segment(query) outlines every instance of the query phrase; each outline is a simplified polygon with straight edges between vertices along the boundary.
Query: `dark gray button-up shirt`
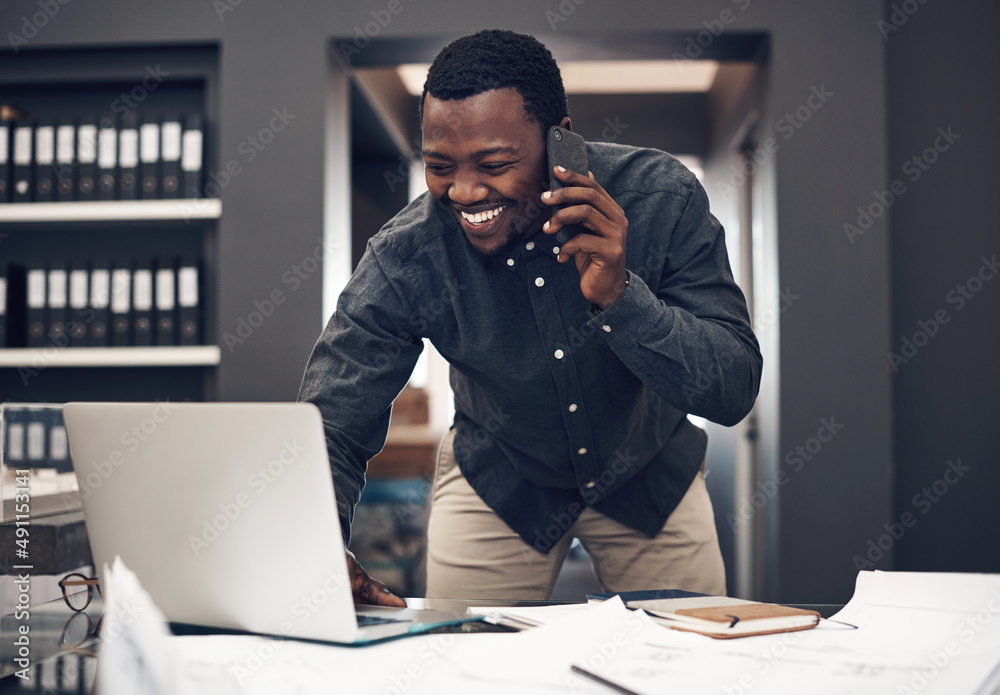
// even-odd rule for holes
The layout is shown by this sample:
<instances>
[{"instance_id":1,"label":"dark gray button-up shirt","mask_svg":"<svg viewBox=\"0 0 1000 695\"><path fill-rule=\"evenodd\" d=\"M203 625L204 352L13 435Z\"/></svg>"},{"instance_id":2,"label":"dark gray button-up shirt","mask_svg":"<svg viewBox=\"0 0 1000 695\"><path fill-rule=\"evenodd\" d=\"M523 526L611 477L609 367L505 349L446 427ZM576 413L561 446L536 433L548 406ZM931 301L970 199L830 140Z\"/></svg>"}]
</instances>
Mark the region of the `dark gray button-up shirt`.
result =
<instances>
[{"instance_id":1,"label":"dark gray button-up shirt","mask_svg":"<svg viewBox=\"0 0 1000 695\"><path fill-rule=\"evenodd\" d=\"M732 279L722 227L709 212L707 196L695 177L672 157L660 151L594 143L588 145L590 170L626 214L628 286L621 298L600 313L581 294L576 264L556 262L553 239L541 233L523 241L508 257L486 259L469 245L455 218L427 193L408 206L374 236L309 359L299 397L316 404L323 413L339 509L346 540L368 461L384 445L391 402L406 383L427 337L450 363L455 402L455 454L460 469L481 498L529 544L546 553L587 506L648 535L655 535L686 492L705 455L706 436L685 417L688 412L730 426L747 415L757 394L762 361L742 293Z\"/></svg>"}]
</instances>

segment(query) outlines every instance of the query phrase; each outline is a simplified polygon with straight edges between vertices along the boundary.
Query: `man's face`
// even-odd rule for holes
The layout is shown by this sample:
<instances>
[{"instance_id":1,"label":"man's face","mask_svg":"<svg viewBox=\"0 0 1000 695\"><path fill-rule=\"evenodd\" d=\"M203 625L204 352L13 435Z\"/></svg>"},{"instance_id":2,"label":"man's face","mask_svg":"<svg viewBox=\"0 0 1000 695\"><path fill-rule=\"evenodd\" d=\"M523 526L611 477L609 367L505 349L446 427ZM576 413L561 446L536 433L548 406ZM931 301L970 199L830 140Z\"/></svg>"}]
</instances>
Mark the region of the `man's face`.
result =
<instances>
[{"instance_id":1,"label":"man's face","mask_svg":"<svg viewBox=\"0 0 1000 695\"><path fill-rule=\"evenodd\" d=\"M422 121L423 143L422 153L426 168L426 180L429 192L455 216L471 245L484 256L503 255L520 240L536 233L550 216L550 208L540 203L539 197L548 187L547 160L544 142L539 124L526 113L522 96L513 87L485 92L462 100L439 100L428 94L424 100Z\"/></svg>"}]
</instances>

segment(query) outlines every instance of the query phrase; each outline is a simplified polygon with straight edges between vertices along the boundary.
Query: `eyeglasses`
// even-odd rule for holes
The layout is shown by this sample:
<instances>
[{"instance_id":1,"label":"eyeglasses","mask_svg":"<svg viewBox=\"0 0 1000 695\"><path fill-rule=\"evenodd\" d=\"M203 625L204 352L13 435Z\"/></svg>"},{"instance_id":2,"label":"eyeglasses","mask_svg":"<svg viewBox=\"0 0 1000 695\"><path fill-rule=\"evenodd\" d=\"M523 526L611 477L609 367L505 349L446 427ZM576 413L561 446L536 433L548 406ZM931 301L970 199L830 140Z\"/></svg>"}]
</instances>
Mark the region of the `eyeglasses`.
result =
<instances>
[{"instance_id":1,"label":"eyeglasses","mask_svg":"<svg viewBox=\"0 0 1000 695\"><path fill-rule=\"evenodd\" d=\"M94 588L96 588L99 595L102 596L98 578L88 578L78 573L71 573L58 582L62 590L62 597L71 610L78 612L85 610L89 605L92 599ZM70 591L74 587L86 587L86 591Z\"/></svg>"},{"instance_id":2,"label":"eyeglasses","mask_svg":"<svg viewBox=\"0 0 1000 695\"><path fill-rule=\"evenodd\" d=\"M91 639L98 637L103 617L99 620L95 626L90 616L82 612L75 612L67 621L63 629L59 644L60 649L77 653L86 656L97 657L96 651L85 647Z\"/></svg>"}]
</instances>

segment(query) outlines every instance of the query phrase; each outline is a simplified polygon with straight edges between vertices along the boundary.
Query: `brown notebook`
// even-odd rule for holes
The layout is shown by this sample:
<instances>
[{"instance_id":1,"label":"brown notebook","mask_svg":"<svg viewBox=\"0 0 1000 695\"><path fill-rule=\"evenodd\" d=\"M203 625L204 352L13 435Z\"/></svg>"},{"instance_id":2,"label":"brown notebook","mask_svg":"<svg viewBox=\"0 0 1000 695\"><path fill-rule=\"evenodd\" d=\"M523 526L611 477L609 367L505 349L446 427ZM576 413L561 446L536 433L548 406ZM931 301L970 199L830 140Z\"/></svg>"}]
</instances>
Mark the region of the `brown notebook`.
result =
<instances>
[{"instance_id":1,"label":"brown notebook","mask_svg":"<svg viewBox=\"0 0 1000 695\"><path fill-rule=\"evenodd\" d=\"M820 619L820 614L814 611L766 603L744 603L744 604L681 609L671 612L653 612L673 629L694 632L715 638L722 639L803 630L815 627Z\"/></svg>"}]
</instances>

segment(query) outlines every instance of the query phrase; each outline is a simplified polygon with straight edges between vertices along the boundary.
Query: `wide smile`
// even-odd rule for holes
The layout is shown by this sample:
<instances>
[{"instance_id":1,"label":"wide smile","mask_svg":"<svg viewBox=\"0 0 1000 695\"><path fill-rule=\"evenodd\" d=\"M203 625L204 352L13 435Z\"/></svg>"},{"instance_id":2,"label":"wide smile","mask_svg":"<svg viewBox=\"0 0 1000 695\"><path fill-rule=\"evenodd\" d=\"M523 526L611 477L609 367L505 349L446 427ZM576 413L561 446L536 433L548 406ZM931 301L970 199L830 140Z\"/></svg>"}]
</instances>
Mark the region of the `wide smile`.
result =
<instances>
[{"instance_id":1,"label":"wide smile","mask_svg":"<svg viewBox=\"0 0 1000 695\"><path fill-rule=\"evenodd\" d=\"M507 209L507 205L501 205L495 208L474 213L467 212L462 210L457 210L463 222L463 226L467 232L475 236L488 236L494 232L496 227L503 212Z\"/></svg>"}]
</instances>

